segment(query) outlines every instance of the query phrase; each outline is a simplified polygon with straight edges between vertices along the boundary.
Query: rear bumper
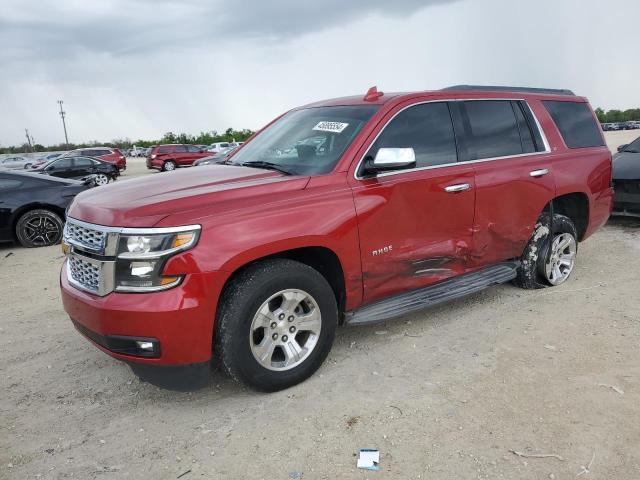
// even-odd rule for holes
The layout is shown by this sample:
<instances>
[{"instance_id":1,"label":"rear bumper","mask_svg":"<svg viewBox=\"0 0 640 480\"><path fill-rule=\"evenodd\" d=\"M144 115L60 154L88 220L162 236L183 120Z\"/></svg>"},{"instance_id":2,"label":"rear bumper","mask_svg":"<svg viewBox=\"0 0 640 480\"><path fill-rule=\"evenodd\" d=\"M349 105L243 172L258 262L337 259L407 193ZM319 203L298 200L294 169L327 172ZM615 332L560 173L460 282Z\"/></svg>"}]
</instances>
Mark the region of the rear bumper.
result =
<instances>
[{"instance_id":1,"label":"rear bumper","mask_svg":"<svg viewBox=\"0 0 640 480\"><path fill-rule=\"evenodd\" d=\"M147 157L146 161L146 165L148 169L153 169L162 170L163 162L163 161L155 159L153 160Z\"/></svg>"},{"instance_id":2,"label":"rear bumper","mask_svg":"<svg viewBox=\"0 0 640 480\"><path fill-rule=\"evenodd\" d=\"M142 294L128 293L114 293L101 297L79 290L69 284L66 274L66 265L62 267L60 279L63 305L78 331L104 352L123 361L152 365L186 365L207 362L211 359L215 310L218 298L224 282L224 276L221 272L201 273L187 275L181 285L166 291ZM135 340L155 342L154 351L146 355L135 350Z\"/></svg>"}]
</instances>

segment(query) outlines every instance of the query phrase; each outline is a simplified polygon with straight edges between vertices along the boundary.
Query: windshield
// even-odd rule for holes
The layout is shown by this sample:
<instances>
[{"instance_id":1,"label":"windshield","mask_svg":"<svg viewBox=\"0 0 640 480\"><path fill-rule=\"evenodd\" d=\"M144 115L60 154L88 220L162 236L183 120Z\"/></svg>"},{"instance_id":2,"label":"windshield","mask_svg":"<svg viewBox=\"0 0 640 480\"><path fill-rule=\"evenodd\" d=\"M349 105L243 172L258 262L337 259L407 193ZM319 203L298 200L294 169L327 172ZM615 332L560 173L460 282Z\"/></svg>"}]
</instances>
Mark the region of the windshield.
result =
<instances>
[{"instance_id":1,"label":"windshield","mask_svg":"<svg viewBox=\"0 0 640 480\"><path fill-rule=\"evenodd\" d=\"M631 143L625 147L623 151L631 153L640 153L640 137L639 137Z\"/></svg>"},{"instance_id":2,"label":"windshield","mask_svg":"<svg viewBox=\"0 0 640 480\"><path fill-rule=\"evenodd\" d=\"M380 107L372 105L358 105L308 108L289 112L262 132L230 158L230 164L242 165L248 162L257 166L270 164L293 174L306 175L328 173L334 168L343 153L364 125Z\"/></svg>"}]
</instances>

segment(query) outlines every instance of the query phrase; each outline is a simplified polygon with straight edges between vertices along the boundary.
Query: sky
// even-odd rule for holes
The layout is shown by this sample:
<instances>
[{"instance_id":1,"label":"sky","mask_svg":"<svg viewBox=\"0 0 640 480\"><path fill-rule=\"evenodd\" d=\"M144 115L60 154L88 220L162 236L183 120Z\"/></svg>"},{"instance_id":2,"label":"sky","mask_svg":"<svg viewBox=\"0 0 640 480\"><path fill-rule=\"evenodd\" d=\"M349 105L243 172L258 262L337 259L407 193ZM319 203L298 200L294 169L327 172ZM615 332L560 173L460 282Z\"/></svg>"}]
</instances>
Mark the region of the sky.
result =
<instances>
[{"instance_id":1,"label":"sky","mask_svg":"<svg viewBox=\"0 0 640 480\"><path fill-rule=\"evenodd\" d=\"M594 107L626 109L640 107L640 64L637 60L639 41L634 26L640 16L640 0L627 0L139 0L2 0L0 19L0 146L24 144L26 127L38 144L49 145L65 142L57 101L63 99L70 142L107 141L122 138L158 139L166 132L224 131L227 127L256 129L290 108L322 99L364 93L372 84L387 92L437 89L454 84L514 85L570 89L589 98Z\"/></svg>"}]
</instances>

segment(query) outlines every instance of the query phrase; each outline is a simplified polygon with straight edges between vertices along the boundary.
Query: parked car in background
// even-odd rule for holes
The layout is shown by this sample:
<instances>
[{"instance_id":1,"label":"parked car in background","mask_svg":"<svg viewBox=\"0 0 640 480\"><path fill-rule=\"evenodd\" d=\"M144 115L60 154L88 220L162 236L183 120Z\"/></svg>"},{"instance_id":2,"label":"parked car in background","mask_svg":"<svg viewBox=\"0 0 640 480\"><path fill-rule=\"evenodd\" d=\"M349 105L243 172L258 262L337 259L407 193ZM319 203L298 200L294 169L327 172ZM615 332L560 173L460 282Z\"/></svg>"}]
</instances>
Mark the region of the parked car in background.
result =
<instances>
[{"instance_id":1,"label":"parked car in background","mask_svg":"<svg viewBox=\"0 0 640 480\"><path fill-rule=\"evenodd\" d=\"M62 155L62 157L72 157L79 156L90 157L114 164L118 167L119 170L126 170L126 158L119 149L112 147L92 147L90 148L84 148L73 150Z\"/></svg>"},{"instance_id":2,"label":"parked car in background","mask_svg":"<svg viewBox=\"0 0 640 480\"><path fill-rule=\"evenodd\" d=\"M566 90L458 86L440 91L384 94L373 88L364 96L334 99L291 110L270 124L222 165L178 171L171 175L146 176L86 193L71 206L64 241L71 247L60 280L64 307L78 330L112 357L148 367L168 366L209 376L213 352L232 377L256 389L271 391L289 387L311 376L328 356L338 325L379 322L508 281L528 290L566 283L575 267L578 242L587 238L608 220L612 206L611 155L589 101Z\"/></svg>"},{"instance_id":3,"label":"parked car in background","mask_svg":"<svg viewBox=\"0 0 640 480\"><path fill-rule=\"evenodd\" d=\"M207 149L208 152L215 153L219 153L230 148L232 145L228 142L218 142L210 145Z\"/></svg>"},{"instance_id":4,"label":"parked car in background","mask_svg":"<svg viewBox=\"0 0 640 480\"><path fill-rule=\"evenodd\" d=\"M613 213L619 215L640 216L640 137L629 144L620 146L617 153L613 158L613 178L615 197Z\"/></svg>"},{"instance_id":5,"label":"parked car in background","mask_svg":"<svg viewBox=\"0 0 640 480\"><path fill-rule=\"evenodd\" d=\"M195 160L211 155L207 151L202 149L195 145L185 144L168 144L153 147L146 161L147 168L151 169L155 169L163 171L172 171L179 167L191 166Z\"/></svg>"},{"instance_id":6,"label":"parked car in background","mask_svg":"<svg viewBox=\"0 0 640 480\"><path fill-rule=\"evenodd\" d=\"M201 158L197 160L193 163L193 166L198 166L216 164L221 164L225 162L238 147L239 146L235 146L228 149L218 154L213 155Z\"/></svg>"},{"instance_id":7,"label":"parked car in background","mask_svg":"<svg viewBox=\"0 0 640 480\"><path fill-rule=\"evenodd\" d=\"M52 153L36 159L33 162L28 168L36 168L57 158L63 155L63 153Z\"/></svg>"},{"instance_id":8,"label":"parked car in background","mask_svg":"<svg viewBox=\"0 0 640 480\"><path fill-rule=\"evenodd\" d=\"M12 156L0 159L0 169L17 170L22 170L29 167L35 161L22 156Z\"/></svg>"},{"instance_id":9,"label":"parked car in background","mask_svg":"<svg viewBox=\"0 0 640 480\"><path fill-rule=\"evenodd\" d=\"M74 156L72 157L63 157L55 159L48 163L31 170L30 172L48 175L61 178L81 179L92 175L95 176L95 185L106 185L111 181L116 179L120 174L118 167L112 163L95 158L82 156Z\"/></svg>"},{"instance_id":10,"label":"parked car in background","mask_svg":"<svg viewBox=\"0 0 640 480\"><path fill-rule=\"evenodd\" d=\"M605 123L601 124L603 132L604 131L608 131L619 130L619 127L616 125L618 124L610 123Z\"/></svg>"},{"instance_id":11,"label":"parked car in background","mask_svg":"<svg viewBox=\"0 0 640 480\"><path fill-rule=\"evenodd\" d=\"M36 247L52 245L60 242L62 237L66 209L77 194L94 186L90 181L84 183L79 181L34 175L30 173L18 172L0 171L0 241L18 241L25 247Z\"/></svg>"}]
</instances>

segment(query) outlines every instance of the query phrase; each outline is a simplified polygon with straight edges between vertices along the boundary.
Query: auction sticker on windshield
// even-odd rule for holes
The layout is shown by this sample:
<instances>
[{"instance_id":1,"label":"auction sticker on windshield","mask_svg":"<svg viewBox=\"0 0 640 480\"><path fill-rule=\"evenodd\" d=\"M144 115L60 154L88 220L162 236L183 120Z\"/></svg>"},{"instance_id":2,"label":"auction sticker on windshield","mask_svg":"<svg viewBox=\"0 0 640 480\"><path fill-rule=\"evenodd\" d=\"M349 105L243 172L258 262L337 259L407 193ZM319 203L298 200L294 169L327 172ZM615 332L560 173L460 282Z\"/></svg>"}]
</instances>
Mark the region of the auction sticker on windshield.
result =
<instances>
[{"instance_id":1,"label":"auction sticker on windshield","mask_svg":"<svg viewBox=\"0 0 640 480\"><path fill-rule=\"evenodd\" d=\"M340 133L346 129L349 124L341 122L322 121L318 123L313 128L313 130L318 131L324 131L334 133Z\"/></svg>"}]
</instances>

